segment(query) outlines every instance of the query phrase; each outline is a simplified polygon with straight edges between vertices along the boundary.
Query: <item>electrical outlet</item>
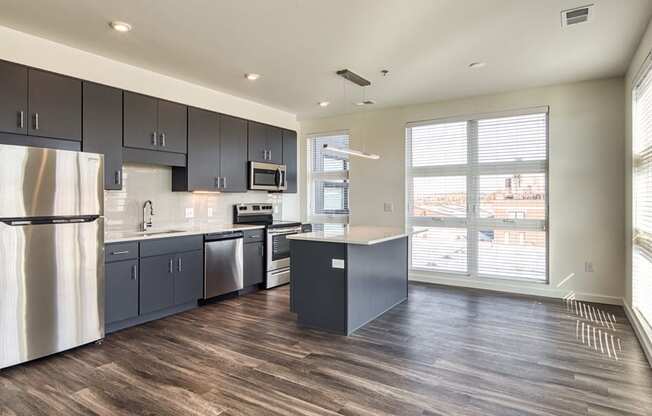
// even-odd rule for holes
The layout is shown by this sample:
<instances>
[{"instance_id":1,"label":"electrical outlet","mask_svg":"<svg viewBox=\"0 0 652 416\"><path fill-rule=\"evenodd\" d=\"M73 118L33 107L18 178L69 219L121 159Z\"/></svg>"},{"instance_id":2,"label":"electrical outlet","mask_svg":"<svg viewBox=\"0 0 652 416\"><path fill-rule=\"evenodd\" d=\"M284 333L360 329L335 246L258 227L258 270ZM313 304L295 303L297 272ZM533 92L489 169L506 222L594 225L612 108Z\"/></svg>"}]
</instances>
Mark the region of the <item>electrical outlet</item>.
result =
<instances>
[{"instance_id":1,"label":"electrical outlet","mask_svg":"<svg viewBox=\"0 0 652 416\"><path fill-rule=\"evenodd\" d=\"M185 218L193 218L194 216L194 209L191 207L185 209Z\"/></svg>"},{"instance_id":2,"label":"electrical outlet","mask_svg":"<svg viewBox=\"0 0 652 416\"><path fill-rule=\"evenodd\" d=\"M209 207L207 211L207 215L208 217L212 217L213 215L213 208Z\"/></svg>"},{"instance_id":3,"label":"electrical outlet","mask_svg":"<svg viewBox=\"0 0 652 416\"><path fill-rule=\"evenodd\" d=\"M593 263L590 261L586 261L585 264L585 272L589 272L590 273L594 272L594 270Z\"/></svg>"},{"instance_id":4,"label":"electrical outlet","mask_svg":"<svg viewBox=\"0 0 652 416\"><path fill-rule=\"evenodd\" d=\"M384 202L384 212L392 212L394 211L394 207L393 203Z\"/></svg>"}]
</instances>

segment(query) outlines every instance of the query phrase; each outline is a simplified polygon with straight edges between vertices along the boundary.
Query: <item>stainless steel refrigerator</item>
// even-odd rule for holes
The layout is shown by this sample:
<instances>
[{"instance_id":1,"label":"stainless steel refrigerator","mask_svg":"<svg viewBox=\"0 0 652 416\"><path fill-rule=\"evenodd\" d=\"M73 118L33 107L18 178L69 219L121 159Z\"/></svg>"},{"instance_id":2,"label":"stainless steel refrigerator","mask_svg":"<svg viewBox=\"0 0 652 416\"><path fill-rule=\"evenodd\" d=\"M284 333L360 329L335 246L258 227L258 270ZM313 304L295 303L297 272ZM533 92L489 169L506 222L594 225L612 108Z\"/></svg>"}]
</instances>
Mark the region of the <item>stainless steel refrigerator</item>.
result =
<instances>
[{"instance_id":1,"label":"stainless steel refrigerator","mask_svg":"<svg viewBox=\"0 0 652 416\"><path fill-rule=\"evenodd\" d=\"M0 369L101 339L104 335L104 279L103 158L97 154L16 146L0 145Z\"/></svg>"}]
</instances>

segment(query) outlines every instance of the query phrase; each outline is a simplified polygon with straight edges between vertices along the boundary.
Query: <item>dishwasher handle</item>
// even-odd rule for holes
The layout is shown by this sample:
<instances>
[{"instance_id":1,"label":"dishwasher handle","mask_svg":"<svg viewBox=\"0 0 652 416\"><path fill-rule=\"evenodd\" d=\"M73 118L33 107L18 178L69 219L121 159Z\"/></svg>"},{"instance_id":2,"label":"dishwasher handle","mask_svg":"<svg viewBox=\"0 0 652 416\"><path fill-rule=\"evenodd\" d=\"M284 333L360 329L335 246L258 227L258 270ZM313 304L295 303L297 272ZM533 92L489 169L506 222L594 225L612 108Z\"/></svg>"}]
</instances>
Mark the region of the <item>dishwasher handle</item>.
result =
<instances>
[{"instance_id":1,"label":"dishwasher handle","mask_svg":"<svg viewBox=\"0 0 652 416\"><path fill-rule=\"evenodd\" d=\"M229 240L233 239L244 238L244 233L239 231L237 232L216 233L212 234L206 234L204 238L205 242L218 241Z\"/></svg>"}]
</instances>

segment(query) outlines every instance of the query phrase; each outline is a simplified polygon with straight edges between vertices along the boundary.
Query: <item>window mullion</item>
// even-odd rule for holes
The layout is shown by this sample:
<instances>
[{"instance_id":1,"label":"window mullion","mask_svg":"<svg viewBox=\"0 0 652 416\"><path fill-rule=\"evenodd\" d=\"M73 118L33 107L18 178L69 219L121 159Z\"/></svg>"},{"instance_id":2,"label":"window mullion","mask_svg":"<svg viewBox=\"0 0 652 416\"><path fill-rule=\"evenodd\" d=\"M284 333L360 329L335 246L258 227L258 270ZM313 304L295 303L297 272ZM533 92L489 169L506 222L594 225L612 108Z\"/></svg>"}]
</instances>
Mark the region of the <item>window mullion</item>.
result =
<instances>
[{"instance_id":1,"label":"window mullion","mask_svg":"<svg viewBox=\"0 0 652 416\"><path fill-rule=\"evenodd\" d=\"M477 121L470 119L467 123L467 149L468 153L467 158L468 167L467 176L467 256L468 272L471 277L477 277L478 271L478 242L477 217L479 209L478 186L478 151L477 147L478 143L477 136L478 136Z\"/></svg>"}]
</instances>

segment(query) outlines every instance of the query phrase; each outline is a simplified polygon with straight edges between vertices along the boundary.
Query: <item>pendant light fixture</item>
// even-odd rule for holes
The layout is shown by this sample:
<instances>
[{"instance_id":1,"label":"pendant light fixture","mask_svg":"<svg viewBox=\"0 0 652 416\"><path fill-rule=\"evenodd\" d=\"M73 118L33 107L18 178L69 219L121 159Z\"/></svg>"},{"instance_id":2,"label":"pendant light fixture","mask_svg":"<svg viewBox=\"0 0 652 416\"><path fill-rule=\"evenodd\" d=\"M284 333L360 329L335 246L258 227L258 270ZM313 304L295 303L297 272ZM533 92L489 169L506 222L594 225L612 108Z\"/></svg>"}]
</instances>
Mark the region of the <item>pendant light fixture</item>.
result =
<instances>
[{"instance_id":1,"label":"pendant light fixture","mask_svg":"<svg viewBox=\"0 0 652 416\"><path fill-rule=\"evenodd\" d=\"M365 87L371 85L371 82L347 69L343 70L337 71L337 74L347 80L354 83L362 88L363 98L357 105L371 105L375 103L373 100L366 100ZM347 148L341 148L326 144L323 145L323 150L333 153L359 157L374 160L380 159L380 155L366 152L365 153L363 145L363 151ZM346 85L343 83L344 89L343 88L344 102L347 103L346 92Z\"/></svg>"}]
</instances>

